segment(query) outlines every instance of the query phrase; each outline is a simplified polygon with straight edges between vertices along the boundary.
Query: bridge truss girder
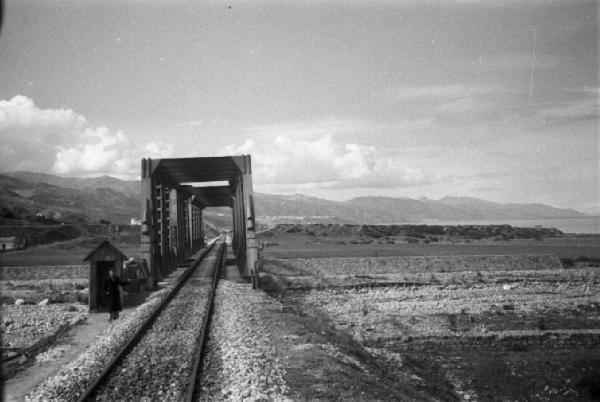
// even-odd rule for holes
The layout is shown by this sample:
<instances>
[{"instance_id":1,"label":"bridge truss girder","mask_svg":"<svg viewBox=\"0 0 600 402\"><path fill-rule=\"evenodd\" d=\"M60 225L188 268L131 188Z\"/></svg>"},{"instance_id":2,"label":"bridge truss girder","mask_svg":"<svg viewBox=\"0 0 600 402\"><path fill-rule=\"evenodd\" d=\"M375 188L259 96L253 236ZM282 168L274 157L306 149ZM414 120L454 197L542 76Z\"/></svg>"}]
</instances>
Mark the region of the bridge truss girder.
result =
<instances>
[{"instance_id":1,"label":"bridge truss girder","mask_svg":"<svg viewBox=\"0 0 600 402\"><path fill-rule=\"evenodd\" d=\"M154 281L160 281L171 272L188 257L204 245L204 224L203 209L209 207L228 207L232 208L233 234L232 248L242 277L255 277L258 257L255 233L255 219L250 155L237 156L200 158L155 159L145 158L141 164L142 217L141 240L141 253L148 263ZM199 183L202 182L227 182L228 185L201 187L194 187L184 183Z\"/></svg>"}]
</instances>

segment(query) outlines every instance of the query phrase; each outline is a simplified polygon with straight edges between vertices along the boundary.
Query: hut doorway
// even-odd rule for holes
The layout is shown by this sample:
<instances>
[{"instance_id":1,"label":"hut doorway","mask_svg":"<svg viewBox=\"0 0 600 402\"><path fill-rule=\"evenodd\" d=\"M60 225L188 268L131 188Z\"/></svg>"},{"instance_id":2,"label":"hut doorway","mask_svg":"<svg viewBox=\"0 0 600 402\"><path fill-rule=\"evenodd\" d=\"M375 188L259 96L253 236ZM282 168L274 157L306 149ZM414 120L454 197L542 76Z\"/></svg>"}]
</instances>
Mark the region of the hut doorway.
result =
<instances>
[{"instance_id":1,"label":"hut doorway","mask_svg":"<svg viewBox=\"0 0 600 402\"><path fill-rule=\"evenodd\" d=\"M98 290L96 294L97 295L96 304L99 310L106 308L108 302L106 298L105 291L105 284L109 277L109 271L111 268L115 268L116 261L98 261L96 264L96 277L98 281Z\"/></svg>"}]
</instances>

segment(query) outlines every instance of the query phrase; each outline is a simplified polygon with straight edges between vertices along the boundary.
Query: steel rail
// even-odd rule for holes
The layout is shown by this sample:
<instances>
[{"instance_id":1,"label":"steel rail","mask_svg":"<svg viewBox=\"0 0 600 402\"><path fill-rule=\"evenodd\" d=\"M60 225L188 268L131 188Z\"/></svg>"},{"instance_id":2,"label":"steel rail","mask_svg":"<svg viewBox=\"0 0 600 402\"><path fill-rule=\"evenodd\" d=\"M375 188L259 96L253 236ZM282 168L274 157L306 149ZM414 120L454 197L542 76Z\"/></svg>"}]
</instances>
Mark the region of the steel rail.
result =
<instances>
[{"instance_id":1,"label":"steel rail","mask_svg":"<svg viewBox=\"0 0 600 402\"><path fill-rule=\"evenodd\" d=\"M193 263L182 275L172 290L156 309L143 323L135 332L129 340L110 361L99 376L97 377L91 385L87 387L83 394L78 398L78 402L89 401L94 400L94 394L108 377L108 376L127 354L137 343L160 314L178 292L183 285L198 266L207 255L217 242L215 241L203 250L201 254Z\"/></svg>"},{"instance_id":2,"label":"steel rail","mask_svg":"<svg viewBox=\"0 0 600 402\"><path fill-rule=\"evenodd\" d=\"M197 350L189 383L187 389L185 400L187 402L193 401L198 389L196 386L198 382L198 378L201 373L200 364L205 351L206 342L210 326L210 321L214 305L214 299L222 265L224 262L224 256L227 246L223 243L219 252L217 262L213 274L211 287L209 294L208 305L204 317Z\"/></svg>"}]
</instances>

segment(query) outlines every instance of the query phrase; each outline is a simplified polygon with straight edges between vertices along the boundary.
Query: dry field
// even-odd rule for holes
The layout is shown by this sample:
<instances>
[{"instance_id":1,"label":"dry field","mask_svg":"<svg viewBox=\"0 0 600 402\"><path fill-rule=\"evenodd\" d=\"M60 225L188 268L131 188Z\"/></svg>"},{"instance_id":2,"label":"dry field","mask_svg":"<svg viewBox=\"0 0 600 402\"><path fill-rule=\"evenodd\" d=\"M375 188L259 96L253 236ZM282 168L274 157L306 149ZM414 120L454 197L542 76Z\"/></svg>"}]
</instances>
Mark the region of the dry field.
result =
<instances>
[{"instance_id":1,"label":"dry field","mask_svg":"<svg viewBox=\"0 0 600 402\"><path fill-rule=\"evenodd\" d=\"M282 259L265 259L263 284L299 315L314 317L349 335L373 355L379 357L397 376L402 376L403 367L419 367L452 384L457 395L466 400L598 400L600 394L600 268L580 266L565 270L555 256L512 256L381 257Z\"/></svg>"},{"instance_id":2,"label":"dry field","mask_svg":"<svg viewBox=\"0 0 600 402\"><path fill-rule=\"evenodd\" d=\"M446 400L457 398L465 400L597 400L600 396L600 274L597 262L576 262L565 269L558 258L600 257L599 237L570 238L516 239L509 241L466 241L429 244L410 244L386 240L368 241L364 239L283 235L270 239L263 251L264 269L261 278L263 287L278 299L275 307L260 316L268 322L274 344L283 357L289 354L292 346L298 348L287 361L287 381L295 400L310 383L316 398L330 399L341 396L357 399L363 391L377 399L396 389L394 384L412 384L420 392ZM0 285L3 307L2 311L4 351L44 350L44 345L86 315L87 277L80 268L69 271L58 267L50 274L39 267L14 272L4 271ZM15 261L36 261L35 265L49 265L48 261L60 261L55 264L78 264L85 253L81 243L69 242L49 249L45 246L10 256ZM333 350L331 344L337 348L326 365L324 352ZM330 387L332 381L341 386L345 393ZM50 299L47 306L37 306L42 299ZM355 365L347 363L348 355L357 360ZM83 364L79 361L71 366L79 371ZM16 307L14 301L20 298L26 302ZM265 308L262 302L256 305L257 312Z\"/></svg>"},{"instance_id":3,"label":"dry field","mask_svg":"<svg viewBox=\"0 0 600 402\"><path fill-rule=\"evenodd\" d=\"M79 238L40 245L21 250L16 250L3 253L0 257L0 266L5 267L20 267L74 265L84 264L83 259L107 237L102 235L89 235L79 237ZM139 232L134 234L123 235L116 239L111 239L111 242L128 257L139 257Z\"/></svg>"},{"instance_id":4,"label":"dry field","mask_svg":"<svg viewBox=\"0 0 600 402\"><path fill-rule=\"evenodd\" d=\"M393 237L376 239L368 236L342 235L336 233L326 236L314 236L301 233L282 233L274 237L269 237L259 234L258 239L266 245L264 252L267 257L276 259L299 258L357 257L376 256L413 256L486 255L546 255L551 254L561 258L577 258L583 256L600 259L600 235L547 237L539 239L512 239L504 241L499 241L495 239L473 239L452 237L426 243L422 239L417 243L408 243L405 238Z\"/></svg>"},{"instance_id":5,"label":"dry field","mask_svg":"<svg viewBox=\"0 0 600 402\"><path fill-rule=\"evenodd\" d=\"M0 256L0 297L2 326L0 329L2 337L3 373L5 377L35 362L37 356L53 344L71 328L78 323L86 320L88 308L89 265L84 265L83 258L103 240L102 236L91 234L75 239L52 243L4 253ZM140 248L136 243L138 236L134 239L129 236L122 236L114 243L129 256L135 257ZM37 304L47 299L47 305ZM21 300L23 304L15 305L16 300Z\"/></svg>"},{"instance_id":6,"label":"dry field","mask_svg":"<svg viewBox=\"0 0 600 402\"><path fill-rule=\"evenodd\" d=\"M88 275L89 267L76 265L74 266L55 266L45 267L41 266L25 267L1 268L0 290L1 308L2 367L4 378L9 378L17 372L44 359L44 353L65 335L71 328L86 321L89 316L88 309ZM124 301L126 306L138 304L147 295L147 291L136 294L127 294Z\"/></svg>"},{"instance_id":7,"label":"dry field","mask_svg":"<svg viewBox=\"0 0 600 402\"><path fill-rule=\"evenodd\" d=\"M81 267L41 267L1 268L0 290L2 327L2 351L3 359L10 358L10 368L4 367L5 375L14 368L26 363L28 359L36 356L74 325L84 320L87 315L88 279Z\"/></svg>"},{"instance_id":8,"label":"dry field","mask_svg":"<svg viewBox=\"0 0 600 402\"><path fill-rule=\"evenodd\" d=\"M72 266L4 267L0 268L1 277L0 284L1 303L5 305L14 304L16 300L22 299L25 304L37 304L46 299L52 304L61 303L83 303L87 305L89 277L89 267L77 265Z\"/></svg>"}]
</instances>

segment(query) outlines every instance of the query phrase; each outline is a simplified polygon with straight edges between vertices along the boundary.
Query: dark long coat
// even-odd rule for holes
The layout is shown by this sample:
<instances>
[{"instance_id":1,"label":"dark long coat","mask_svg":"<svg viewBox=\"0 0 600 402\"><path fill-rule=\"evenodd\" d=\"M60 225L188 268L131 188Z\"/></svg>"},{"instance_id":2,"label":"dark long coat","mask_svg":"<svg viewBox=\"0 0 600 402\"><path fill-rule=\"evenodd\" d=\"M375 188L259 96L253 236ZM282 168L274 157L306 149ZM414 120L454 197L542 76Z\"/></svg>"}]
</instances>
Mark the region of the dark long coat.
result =
<instances>
[{"instance_id":1,"label":"dark long coat","mask_svg":"<svg viewBox=\"0 0 600 402\"><path fill-rule=\"evenodd\" d=\"M120 294L119 289L119 285L124 286L130 282L120 280L117 275L107 278L104 286L105 290L105 294L107 297L109 312L114 312L122 310Z\"/></svg>"}]
</instances>

